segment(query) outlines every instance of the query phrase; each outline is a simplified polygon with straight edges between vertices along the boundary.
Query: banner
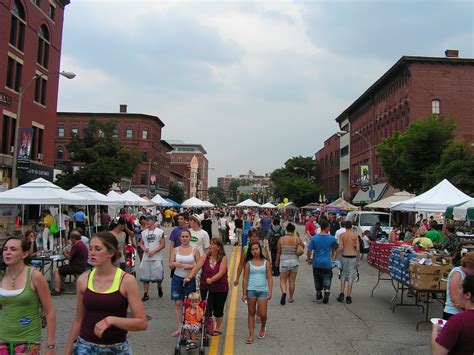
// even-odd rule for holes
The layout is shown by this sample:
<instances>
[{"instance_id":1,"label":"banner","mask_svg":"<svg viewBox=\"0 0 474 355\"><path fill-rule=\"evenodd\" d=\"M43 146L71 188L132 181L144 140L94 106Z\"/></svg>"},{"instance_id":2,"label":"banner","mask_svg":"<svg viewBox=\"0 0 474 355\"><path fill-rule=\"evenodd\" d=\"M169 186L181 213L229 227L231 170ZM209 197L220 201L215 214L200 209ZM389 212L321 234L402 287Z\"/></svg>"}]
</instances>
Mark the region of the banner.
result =
<instances>
[{"instance_id":1,"label":"banner","mask_svg":"<svg viewBox=\"0 0 474 355\"><path fill-rule=\"evenodd\" d=\"M360 167L360 185L369 184L370 180L369 173L369 166L366 164L361 164Z\"/></svg>"},{"instance_id":2,"label":"banner","mask_svg":"<svg viewBox=\"0 0 474 355\"><path fill-rule=\"evenodd\" d=\"M28 161L31 159L31 155L33 136L33 129L31 128L20 128L19 133L20 142L18 150L18 160L21 161Z\"/></svg>"}]
</instances>

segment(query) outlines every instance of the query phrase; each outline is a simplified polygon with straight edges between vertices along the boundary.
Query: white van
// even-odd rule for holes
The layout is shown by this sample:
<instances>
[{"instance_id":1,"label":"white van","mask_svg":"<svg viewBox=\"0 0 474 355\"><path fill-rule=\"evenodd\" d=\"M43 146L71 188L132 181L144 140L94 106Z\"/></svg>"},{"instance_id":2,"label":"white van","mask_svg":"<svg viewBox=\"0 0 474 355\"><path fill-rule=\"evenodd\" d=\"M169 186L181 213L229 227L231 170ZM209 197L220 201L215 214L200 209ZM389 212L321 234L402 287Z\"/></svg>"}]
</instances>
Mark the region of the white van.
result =
<instances>
[{"instance_id":1,"label":"white van","mask_svg":"<svg viewBox=\"0 0 474 355\"><path fill-rule=\"evenodd\" d=\"M362 237L363 232L366 230L370 230L375 223L380 222L382 230L388 234L390 233L391 227L391 213L372 211L350 211L346 216L345 221L351 221L353 225L353 231L358 235Z\"/></svg>"}]
</instances>

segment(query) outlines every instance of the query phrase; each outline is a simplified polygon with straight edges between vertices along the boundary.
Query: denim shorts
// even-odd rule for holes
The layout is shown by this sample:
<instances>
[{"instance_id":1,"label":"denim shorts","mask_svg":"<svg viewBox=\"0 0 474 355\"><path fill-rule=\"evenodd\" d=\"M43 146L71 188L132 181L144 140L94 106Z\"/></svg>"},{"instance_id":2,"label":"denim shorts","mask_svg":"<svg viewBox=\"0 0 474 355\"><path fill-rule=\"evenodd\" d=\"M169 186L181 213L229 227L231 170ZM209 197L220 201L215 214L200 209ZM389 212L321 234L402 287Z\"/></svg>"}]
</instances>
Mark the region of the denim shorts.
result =
<instances>
[{"instance_id":1,"label":"denim shorts","mask_svg":"<svg viewBox=\"0 0 474 355\"><path fill-rule=\"evenodd\" d=\"M247 298L267 299L268 297L268 291L261 291L251 290L247 290Z\"/></svg>"},{"instance_id":2,"label":"denim shorts","mask_svg":"<svg viewBox=\"0 0 474 355\"><path fill-rule=\"evenodd\" d=\"M83 338L78 337L73 347L73 355L86 355L109 354L132 355L132 350L127 340L121 343L117 343L106 346L101 344L97 344L85 341Z\"/></svg>"},{"instance_id":3,"label":"denim shorts","mask_svg":"<svg viewBox=\"0 0 474 355\"><path fill-rule=\"evenodd\" d=\"M180 300L184 300L185 296L187 297L189 294L196 291L196 283L195 278L194 278L188 282L185 286L183 286L183 282L184 278L176 275L173 275L171 285L171 300L176 301Z\"/></svg>"}]
</instances>

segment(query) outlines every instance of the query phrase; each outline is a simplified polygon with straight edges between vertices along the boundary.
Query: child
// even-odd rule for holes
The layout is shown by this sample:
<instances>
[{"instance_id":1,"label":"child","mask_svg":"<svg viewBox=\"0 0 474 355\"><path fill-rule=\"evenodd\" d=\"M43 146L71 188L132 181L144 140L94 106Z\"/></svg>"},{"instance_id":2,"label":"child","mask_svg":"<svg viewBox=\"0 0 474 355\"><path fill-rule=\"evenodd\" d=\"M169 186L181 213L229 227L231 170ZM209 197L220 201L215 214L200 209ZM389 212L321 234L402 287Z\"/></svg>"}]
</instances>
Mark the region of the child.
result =
<instances>
[{"instance_id":1,"label":"child","mask_svg":"<svg viewBox=\"0 0 474 355\"><path fill-rule=\"evenodd\" d=\"M261 322L261 326L258 335L259 340L265 338L266 333L267 305L272 296L272 272L270 263L264 257L261 246L259 242L252 242L248 248L243 283L243 294L242 299L248 306L248 319L249 335L246 341L247 344L252 344L254 340L255 319L257 304L258 304L259 317Z\"/></svg>"},{"instance_id":2,"label":"child","mask_svg":"<svg viewBox=\"0 0 474 355\"><path fill-rule=\"evenodd\" d=\"M370 232L369 230L365 230L363 233L362 240L363 244L361 244L363 247L361 253L361 260L363 256L363 254L368 254L370 249L370 241L369 236Z\"/></svg>"},{"instance_id":3,"label":"child","mask_svg":"<svg viewBox=\"0 0 474 355\"><path fill-rule=\"evenodd\" d=\"M185 314L185 323L183 327L184 333L187 340L187 344L186 349L189 350L197 347L196 338L197 333L201 330L201 322L203 318L203 310L200 306L201 299L199 293L193 292L188 295L188 299L190 303L190 305L186 307Z\"/></svg>"}]
</instances>

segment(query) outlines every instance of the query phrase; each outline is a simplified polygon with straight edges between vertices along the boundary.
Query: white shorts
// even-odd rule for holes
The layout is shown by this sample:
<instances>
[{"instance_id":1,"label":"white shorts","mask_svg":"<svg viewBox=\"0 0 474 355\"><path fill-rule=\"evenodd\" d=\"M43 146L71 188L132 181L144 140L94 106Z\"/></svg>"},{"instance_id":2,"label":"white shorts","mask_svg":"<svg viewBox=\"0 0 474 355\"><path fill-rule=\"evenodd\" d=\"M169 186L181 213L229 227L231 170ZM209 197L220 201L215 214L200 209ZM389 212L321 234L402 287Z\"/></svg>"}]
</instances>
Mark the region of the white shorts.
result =
<instances>
[{"instance_id":1,"label":"white shorts","mask_svg":"<svg viewBox=\"0 0 474 355\"><path fill-rule=\"evenodd\" d=\"M162 260L148 260L142 259L140 266L140 282L158 282L162 281L164 277L163 262Z\"/></svg>"}]
</instances>

